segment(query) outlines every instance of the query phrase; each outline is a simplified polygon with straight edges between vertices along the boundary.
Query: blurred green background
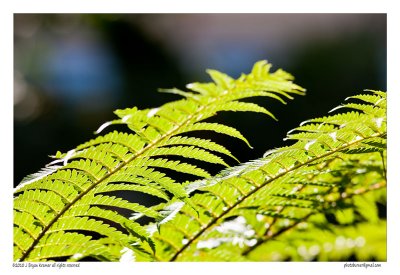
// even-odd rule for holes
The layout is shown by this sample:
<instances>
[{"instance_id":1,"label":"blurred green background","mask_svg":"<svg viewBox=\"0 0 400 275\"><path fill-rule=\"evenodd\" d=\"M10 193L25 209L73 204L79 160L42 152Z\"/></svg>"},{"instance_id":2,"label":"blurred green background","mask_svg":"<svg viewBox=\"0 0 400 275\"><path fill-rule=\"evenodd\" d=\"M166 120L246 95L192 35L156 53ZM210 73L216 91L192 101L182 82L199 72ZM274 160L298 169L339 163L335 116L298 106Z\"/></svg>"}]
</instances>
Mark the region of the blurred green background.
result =
<instances>
[{"instance_id":1,"label":"blurred green background","mask_svg":"<svg viewBox=\"0 0 400 275\"><path fill-rule=\"evenodd\" d=\"M296 83L307 89L306 97L297 97L286 106L276 101L262 99L252 100L274 112L279 122L259 114L223 113L216 120L236 127L247 137L254 149L227 137L218 135L211 137L226 145L242 162L259 157L267 150L283 145L282 137L303 120L324 115L348 96L360 93L364 88L386 90L386 14L113 14L103 15L91 14L14 14L14 185L18 184L23 177L38 170L51 161L49 157L58 150L65 152L94 137L93 132L104 122L114 118L113 110L135 106L142 108L155 107L179 97L173 95L157 93L157 89L175 87L183 89L187 83L210 80L204 70L208 68L216 69L235 77L248 72L256 61L265 59L273 64L273 70L281 68L294 75ZM223 167L216 167L215 172Z\"/></svg>"}]
</instances>

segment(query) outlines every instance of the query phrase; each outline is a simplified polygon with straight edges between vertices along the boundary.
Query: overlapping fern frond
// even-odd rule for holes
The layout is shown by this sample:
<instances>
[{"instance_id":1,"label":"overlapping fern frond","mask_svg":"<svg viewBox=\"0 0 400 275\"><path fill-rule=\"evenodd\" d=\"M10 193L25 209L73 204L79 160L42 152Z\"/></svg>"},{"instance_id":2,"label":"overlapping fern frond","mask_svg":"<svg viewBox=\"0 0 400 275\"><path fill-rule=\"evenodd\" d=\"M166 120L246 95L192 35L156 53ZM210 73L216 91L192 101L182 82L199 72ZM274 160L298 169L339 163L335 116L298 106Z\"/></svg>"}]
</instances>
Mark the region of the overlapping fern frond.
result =
<instances>
[{"instance_id":1,"label":"overlapping fern frond","mask_svg":"<svg viewBox=\"0 0 400 275\"><path fill-rule=\"evenodd\" d=\"M225 220L229 215L220 213L231 213L231 202L237 201L236 188L232 189L222 184L210 194L221 195L218 200L211 196L189 198L188 186L184 186L164 172L169 171L189 174L201 178L207 178L212 175L200 165L185 160L193 159L197 161L227 166L223 156L234 157L226 147L209 140L184 135L194 131L213 131L240 139L248 144L246 138L235 128L206 120L221 111L247 111L264 113L273 117L267 109L253 103L241 102L241 99L258 96L274 98L282 102L286 99L292 99L293 94L304 94L303 89L292 82L292 77L281 69L271 74L268 62L262 61L255 64L251 73L235 80L224 74L213 70L208 71L214 83L193 83L186 86L190 91L172 89L163 91L182 95L184 99L168 103L158 108L141 110L134 108L114 111L119 118L104 124L97 130L98 134L113 124L124 124L130 129L126 133L114 131L91 140L66 153L57 153L54 160L42 171L26 179L14 190L14 261L77 260L91 258L106 261L119 261L127 252L138 260L153 260L154 255L166 261L166 254L157 252L160 243L152 238L153 228L145 226L148 221L154 221L158 227L162 226L162 233L181 227L179 232L185 232L185 226L190 225L190 244L197 240L197 225L192 228L193 222L183 226L182 222L197 219L211 229L210 220L202 221L207 215L199 205L216 208L211 210L210 215L219 215L215 221ZM119 192L139 194L156 198L154 206L146 206L140 200L132 201L119 197ZM190 212L190 217L181 212L178 218L173 218L182 206L184 211ZM246 184L242 189L244 197L249 197ZM163 237L174 246L169 236L162 234L159 238ZM182 237L174 251L182 249ZM219 204L226 195L226 205ZM172 218L174 223L168 223Z\"/></svg>"},{"instance_id":2,"label":"overlapping fern frond","mask_svg":"<svg viewBox=\"0 0 400 275\"><path fill-rule=\"evenodd\" d=\"M185 205L172 221L162 225L154 236L157 259L167 261L249 261L298 260L333 260L350 259L371 260L386 260L386 221L385 217L386 197L386 93L377 91L348 98L359 103L347 103L333 110L345 108L351 111L305 121L295 129L289 132L286 139L296 141L293 145L268 151L263 158L226 169L214 177L189 183L184 186L196 208Z\"/></svg>"}]
</instances>

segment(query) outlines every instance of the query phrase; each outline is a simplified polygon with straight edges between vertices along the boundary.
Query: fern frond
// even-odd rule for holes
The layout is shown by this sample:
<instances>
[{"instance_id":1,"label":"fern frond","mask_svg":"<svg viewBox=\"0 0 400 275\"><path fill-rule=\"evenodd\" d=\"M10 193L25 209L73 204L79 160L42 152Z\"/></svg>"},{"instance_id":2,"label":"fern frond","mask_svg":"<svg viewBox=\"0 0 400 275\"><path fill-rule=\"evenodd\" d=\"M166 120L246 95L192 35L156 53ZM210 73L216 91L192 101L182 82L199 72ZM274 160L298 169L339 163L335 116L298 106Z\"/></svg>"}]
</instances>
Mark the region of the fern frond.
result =
<instances>
[{"instance_id":1,"label":"fern frond","mask_svg":"<svg viewBox=\"0 0 400 275\"><path fill-rule=\"evenodd\" d=\"M161 226L159 233L155 234L158 258L167 261L191 261L200 260L209 261L216 260L215 253L229 253L233 251L248 260L280 260L289 258L295 260L311 260L317 258L339 260L334 255L326 256L321 250L321 244L309 254L309 247L301 248L306 243L299 241L294 245L291 238L308 226L311 238L309 246L317 245L316 234L322 234L318 228L336 228L324 217L332 215L341 226L332 235L348 234L355 224L365 228L385 224L378 216L376 205L382 198L386 185L384 158L386 151L386 93L374 92L373 97L355 95L354 99L364 99L364 106L350 104L345 107L358 110L306 121L289 133L287 138L296 141L293 145L275 149L265 154L264 158L242 164L237 167L229 168L214 177L186 184L185 189L192 194L191 200L197 207L197 215L191 208L184 206L173 220ZM372 234L359 235L367 247L374 244L374 238ZM230 237L230 232L220 229L230 227L242 230L236 235L236 244ZM294 248L289 257L282 253L277 243ZM382 245L376 254L379 259L386 256ZM239 218L240 224L228 225ZM359 257L364 261L372 256ZM380 245L386 239L380 239ZM184 229L184 234L177 230ZM366 217L371 213L371 218Z\"/></svg>"},{"instance_id":2,"label":"fern frond","mask_svg":"<svg viewBox=\"0 0 400 275\"><path fill-rule=\"evenodd\" d=\"M168 90L184 98L156 108L140 110L135 107L115 111L117 118L100 126L96 133L104 132L117 123L126 125L128 129L126 133L113 131L86 142L65 153L57 152L55 159L46 170L16 187L14 203L14 233L15 261L57 260L64 259L72 261L92 257L97 259L116 261L131 250L135 259L151 259L155 246L146 227L138 221L139 217L151 218L162 224L174 217L176 213L176 203L183 203L196 213L196 207L186 191L184 186L163 172L170 170L203 178L210 177L211 173L200 166L205 162L228 166L219 154L235 158L224 146L204 139L189 137L185 137L185 133L196 131L211 131L231 136L240 139L249 144L246 138L236 129L226 125L204 121L222 111L246 111L261 112L273 117L269 110L255 104L240 102L241 99L258 96L269 97L285 102L281 97L292 98L291 94L304 94L304 89L292 83L292 76L280 70L274 73L270 72L271 65L264 61L255 64L252 73L233 79L224 74L212 70L208 71L214 83L193 83L188 85L189 92L176 89ZM160 198L162 202L157 202L152 206L145 206L135 200L131 201L117 197L118 191L128 191ZM186 159L200 161L200 164L186 163ZM80 242L86 246L79 248L76 244Z\"/></svg>"}]
</instances>

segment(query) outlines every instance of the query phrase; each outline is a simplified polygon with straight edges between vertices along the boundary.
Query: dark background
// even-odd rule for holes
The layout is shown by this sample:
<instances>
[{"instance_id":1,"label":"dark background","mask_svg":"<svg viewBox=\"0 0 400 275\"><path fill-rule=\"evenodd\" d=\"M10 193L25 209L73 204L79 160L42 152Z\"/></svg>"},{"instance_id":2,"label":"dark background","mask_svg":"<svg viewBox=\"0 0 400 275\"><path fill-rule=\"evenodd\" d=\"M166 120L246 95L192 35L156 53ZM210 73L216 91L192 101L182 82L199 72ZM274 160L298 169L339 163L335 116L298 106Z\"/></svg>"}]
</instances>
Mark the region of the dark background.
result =
<instances>
[{"instance_id":1,"label":"dark background","mask_svg":"<svg viewBox=\"0 0 400 275\"><path fill-rule=\"evenodd\" d=\"M314 117L324 115L348 96L361 93L363 89L373 89L386 90L386 14L129 14L91 15L68 14L14 14L14 185L18 184L23 177L37 171L52 160L47 156L55 154L57 150L65 152L94 137L93 132L104 122L114 118L113 110L136 106L140 108L156 107L179 97L173 95L157 93L157 89L175 87L183 89L187 83L198 81L211 81L204 70L210 68L219 70L235 77L248 72L256 61L265 59L273 64L273 71L280 68L294 75L296 83L307 89L307 95L303 97L298 96L286 106L276 101L261 98L254 101L271 110L280 121L276 122L264 115L251 113L223 113L217 117L217 121L236 127L248 138L254 149L250 149L244 144L224 136L215 135L211 137L227 146L242 162L259 157L267 150L284 145L282 138L302 121Z\"/></svg>"}]
</instances>

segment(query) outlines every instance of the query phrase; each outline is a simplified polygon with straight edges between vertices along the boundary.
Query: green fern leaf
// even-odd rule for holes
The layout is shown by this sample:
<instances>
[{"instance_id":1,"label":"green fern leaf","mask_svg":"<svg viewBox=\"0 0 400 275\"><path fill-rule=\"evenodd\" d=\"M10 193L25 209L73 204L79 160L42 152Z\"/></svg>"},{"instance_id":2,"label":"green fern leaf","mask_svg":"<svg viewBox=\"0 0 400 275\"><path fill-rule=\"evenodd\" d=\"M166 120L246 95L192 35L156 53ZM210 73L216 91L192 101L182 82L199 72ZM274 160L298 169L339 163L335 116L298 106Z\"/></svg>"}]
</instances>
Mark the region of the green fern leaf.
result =
<instances>
[{"instance_id":1,"label":"green fern leaf","mask_svg":"<svg viewBox=\"0 0 400 275\"><path fill-rule=\"evenodd\" d=\"M379 217L376 204L379 200L384 203L383 196L386 186L384 158L386 151L386 93L374 92L373 97L355 96L354 99L365 99L365 106L348 104L347 107L359 110L310 120L303 123L296 129L289 132L288 138L296 141L293 145L275 149L265 154L264 158L227 169L214 177L186 184L185 187L197 209L197 215L185 205L173 220L161 226L159 233L155 234L157 258L167 261L192 261L200 258L192 256L198 254L202 261L216 261L215 253L229 255L232 251L248 260L281 260L287 257L294 260L309 260L326 257L339 260L334 254L323 254L316 238L319 228L334 228L337 234L349 234L351 226L357 225L372 228L377 224L385 224ZM293 243L291 237L306 231L310 233L310 243L305 246L305 242L297 241ZM372 234L365 232L361 239L369 245L374 245L375 240ZM294 249L286 257L282 247L277 246L277 241ZM345 230L329 223L325 216L332 216ZM385 245L381 245L376 254L379 258L385 257L384 250ZM359 253L361 260L368 260L370 256L363 256ZM382 238L377 242L381 244L386 240ZM271 255L269 251L276 251L277 255ZM383 118L378 124L376 118ZM235 236L235 243L231 236Z\"/></svg>"},{"instance_id":2,"label":"green fern leaf","mask_svg":"<svg viewBox=\"0 0 400 275\"><path fill-rule=\"evenodd\" d=\"M245 137L237 129L222 124L202 122L222 111L250 111L264 113L273 117L269 110L254 104L241 102L237 100L257 96L270 97L285 103L282 97L291 98L291 94L304 94L304 89L292 83L292 77L280 70L271 74L268 62L258 62L254 67L253 72L236 79L212 70L208 71L214 83L195 83L187 85L189 92L173 89L167 91L183 96L183 99L168 103L156 108L141 110L135 107L115 111L117 118L102 125L97 129L96 134L107 131L115 124L126 124L127 132L109 132L84 143L65 153L57 152L54 160L44 170L23 182L15 189L14 208L14 261L70 260L74 261L92 257L96 259L115 261L127 257L138 260L152 260L156 246L142 217L153 219L159 224L165 224L174 219L177 212L175 205L188 207L196 215L197 207L186 191L185 186L164 173L166 169L207 179L212 174L201 166L203 162L228 166L217 153L235 158L224 146L211 141L183 135L192 131L212 131L238 138L249 144ZM146 206L139 202L126 200L116 196L119 191L149 195L160 198L162 202L156 202L151 206ZM185 158L201 162L194 164L186 163ZM85 247L78 247L77 243L82 243ZM182 158L178 162L173 156Z\"/></svg>"}]
</instances>

